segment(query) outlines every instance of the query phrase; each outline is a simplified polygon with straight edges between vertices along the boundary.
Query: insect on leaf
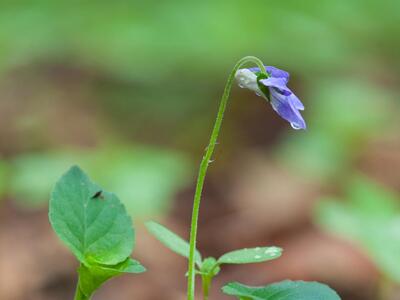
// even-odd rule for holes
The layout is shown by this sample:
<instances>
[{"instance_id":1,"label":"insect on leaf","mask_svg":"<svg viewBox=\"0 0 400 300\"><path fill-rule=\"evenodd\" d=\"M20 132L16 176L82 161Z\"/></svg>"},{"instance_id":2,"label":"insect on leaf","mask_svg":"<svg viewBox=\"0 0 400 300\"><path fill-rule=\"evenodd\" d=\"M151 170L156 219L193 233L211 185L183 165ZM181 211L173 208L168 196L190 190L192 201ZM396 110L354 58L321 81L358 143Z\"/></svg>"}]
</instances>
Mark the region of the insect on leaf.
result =
<instances>
[{"instance_id":1,"label":"insect on leaf","mask_svg":"<svg viewBox=\"0 0 400 300\"><path fill-rule=\"evenodd\" d=\"M51 195L49 211L49 216L50 222L54 230L59 237L69 248L74 254L80 262L87 264L101 264L114 265L124 261L131 254L134 244L134 232L131 219L128 215L123 205L119 200L116 195L105 191L91 181L85 173L78 167L74 166L66 173L61 178L56 184ZM101 202L91 198L101 190Z\"/></svg>"}]
</instances>

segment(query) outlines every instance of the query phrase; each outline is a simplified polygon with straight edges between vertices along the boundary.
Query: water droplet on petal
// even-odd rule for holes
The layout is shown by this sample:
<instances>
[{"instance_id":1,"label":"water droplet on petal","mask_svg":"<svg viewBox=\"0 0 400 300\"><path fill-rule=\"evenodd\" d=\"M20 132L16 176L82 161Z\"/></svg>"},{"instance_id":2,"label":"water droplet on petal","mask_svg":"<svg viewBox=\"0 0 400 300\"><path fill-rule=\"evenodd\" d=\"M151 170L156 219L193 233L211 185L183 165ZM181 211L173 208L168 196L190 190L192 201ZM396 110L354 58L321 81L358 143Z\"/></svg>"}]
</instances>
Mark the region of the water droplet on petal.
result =
<instances>
[{"instance_id":1,"label":"water droplet on petal","mask_svg":"<svg viewBox=\"0 0 400 300\"><path fill-rule=\"evenodd\" d=\"M294 123L290 123L291 127L296 130L302 129L301 128L301 127Z\"/></svg>"}]
</instances>

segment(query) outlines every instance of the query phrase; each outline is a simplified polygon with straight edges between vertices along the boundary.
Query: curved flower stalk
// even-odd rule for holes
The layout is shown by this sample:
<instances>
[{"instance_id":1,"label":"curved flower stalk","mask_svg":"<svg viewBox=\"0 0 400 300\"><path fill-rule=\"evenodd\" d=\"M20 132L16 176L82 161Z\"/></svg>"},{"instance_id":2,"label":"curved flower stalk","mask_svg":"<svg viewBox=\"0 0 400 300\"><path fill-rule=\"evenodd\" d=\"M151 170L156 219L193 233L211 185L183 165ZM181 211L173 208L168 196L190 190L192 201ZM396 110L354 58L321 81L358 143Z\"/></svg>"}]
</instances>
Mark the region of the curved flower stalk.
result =
<instances>
[{"instance_id":1,"label":"curved flower stalk","mask_svg":"<svg viewBox=\"0 0 400 300\"><path fill-rule=\"evenodd\" d=\"M286 72L273 67L265 67L261 60L253 56L247 56L238 61L229 75L221 100L217 116L211 135L209 143L200 165L196 187L194 198L191 224L188 275L188 283L187 300L194 300L195 290L195 279L196 271L195 267L196 259L196 250L197 228L201 197L206 174L217 141L230 92L234 79L238 81L239 86L250 89L269 101L276 112L283 118L289 122L294 129L306 129L306 124L299 111L305 108L300 101L286 85L289 79L289 74ZM243 65L249 63L255 64L258 68L244 69L240 69Z\"/></svg>"}]
</instances>

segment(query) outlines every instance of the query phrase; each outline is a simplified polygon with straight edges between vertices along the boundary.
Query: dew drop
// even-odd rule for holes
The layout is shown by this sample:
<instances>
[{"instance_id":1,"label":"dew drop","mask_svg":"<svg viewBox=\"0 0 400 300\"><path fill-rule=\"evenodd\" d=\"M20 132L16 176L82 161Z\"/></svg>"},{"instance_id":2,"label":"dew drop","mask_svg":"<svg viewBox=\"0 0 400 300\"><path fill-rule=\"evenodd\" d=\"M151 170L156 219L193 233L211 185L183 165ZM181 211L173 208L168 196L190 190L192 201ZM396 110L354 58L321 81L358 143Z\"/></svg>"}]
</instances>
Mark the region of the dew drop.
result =
<instances>
[{"instance_id":1,"label":"dew drop","mask_svg":"<svg viewBox=\"0 0 400 300\"><path fill-rule=\"evenodd\" d=\"M291 127L296 130L298 130L302 128L300 127L294 123L290 123Z\"/></svg>"},{"instance_id":2,"label":"dew drop","mask_svg":"<svg viewBox=\"0 0 400 300\"><path fill-rule=\"evenodd\" d=\"M270 248L268 249L264 252L265 254L276 255L280 252L279 251L277 248Z\"/></svg>"}]
</instances>

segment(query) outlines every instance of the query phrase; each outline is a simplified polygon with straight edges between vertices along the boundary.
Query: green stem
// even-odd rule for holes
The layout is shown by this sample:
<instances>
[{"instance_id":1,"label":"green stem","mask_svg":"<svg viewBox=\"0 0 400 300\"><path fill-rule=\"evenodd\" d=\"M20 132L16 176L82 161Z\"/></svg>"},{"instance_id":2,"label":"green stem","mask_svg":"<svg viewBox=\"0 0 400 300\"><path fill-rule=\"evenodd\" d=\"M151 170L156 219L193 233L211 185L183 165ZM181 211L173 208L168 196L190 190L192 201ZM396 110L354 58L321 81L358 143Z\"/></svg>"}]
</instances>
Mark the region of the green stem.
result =
<instances>
[{"instance_id":1,"label":"green stem","mask_svg":"<svg viewBox=\"0 0 400 300\"><path fill-rule=\"evenodd\" d=\"M210 138L209 143L200 165L196 187L194 198L192 215L190 237L190 250L189 255L188 278L187 300L194 300L195 290L195 254L197 234L198 220L201 198L205 178L207 171L219 134L229 96L237 70L244 64L251 62L256 64L264 74L265 70L263 64L258 58L252 56L248 56L239 60L234 67L229 76L221 99L217 116Z\"/></svg>"},{"instance_id":2,"label":"green stem","mask_svg":"<svg viewBox=\"0 0 400 300\"><path fill-rule=\"evenodd\" d=\"M78 281L75 293L74 300L90 300L91 297L84 294L83 293L80 288L79 279Z\"/></svg>"},{"instance_id":3,"label":"green stem","mask_svg":"<svg viewBox=\"0 0 400 300\"><path fill-rule=\"evenodd\" d=\"M203 298L203 300L208 300L210 288L211 286L212 278L210 276L204 275L202 277Z\"/></svg>"}]
</instances>

